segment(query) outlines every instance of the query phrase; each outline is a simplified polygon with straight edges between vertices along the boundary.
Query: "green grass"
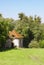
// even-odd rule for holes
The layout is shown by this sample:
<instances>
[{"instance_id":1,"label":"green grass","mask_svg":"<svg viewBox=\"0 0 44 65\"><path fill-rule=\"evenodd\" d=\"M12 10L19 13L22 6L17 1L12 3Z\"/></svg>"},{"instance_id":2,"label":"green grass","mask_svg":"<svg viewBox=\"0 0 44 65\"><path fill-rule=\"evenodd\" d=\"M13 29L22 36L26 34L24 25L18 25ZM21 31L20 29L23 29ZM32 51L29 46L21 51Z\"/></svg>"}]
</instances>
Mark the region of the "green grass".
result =
<instances>
[{"instance_id":1,"label":"green grass","mask_svg":"<svg viewBox=\"0 0 44 65\"><path fill-rule=\"evenodd\" d=\"M0 52L0 65L44 65L44 49L11 49L13 50L3 51L5 52Z\"/></svg>"}]
</instances>

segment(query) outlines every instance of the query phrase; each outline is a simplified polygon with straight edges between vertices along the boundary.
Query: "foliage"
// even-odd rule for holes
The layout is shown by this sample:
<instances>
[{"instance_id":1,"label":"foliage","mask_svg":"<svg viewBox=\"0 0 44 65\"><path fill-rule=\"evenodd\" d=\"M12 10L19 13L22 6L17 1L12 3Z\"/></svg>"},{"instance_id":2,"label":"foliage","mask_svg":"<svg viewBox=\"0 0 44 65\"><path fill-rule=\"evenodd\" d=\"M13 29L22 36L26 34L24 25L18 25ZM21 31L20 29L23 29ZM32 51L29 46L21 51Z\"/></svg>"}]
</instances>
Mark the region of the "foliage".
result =
<instances>
[{"instance_id":1,"label":"foliage","mask_svg":"<svg viewBox=\"0 0 44 65\"><path fill-rule=\"evenodd\" d=\"M37 40L35 41L39 42L39 40L44 40L44 24L41 24L41 18L40 17L35 15L34 17L30 16L29 17L27 16L23 13L19 13L18 15L19 19L17 20L15 20L11 18L5 18L1 15L3 14L0 14L0 46L4 44L6 39L7 39L8 33L10 31L14 29L15 30L19 33L24 36L24 38L23 43L24 47L28 47L28 44L33 40ZM3 39L3 43L2 41Z\"/></svg>"},{"instance_id":2,"label":"foliage","mask_svg":"<svg viewBox=\"0 0 44 65\"><path fill-rule=\"evenodd\" d=\"M29 48L39 48L39 43L38 42L33 40L33 42L32 40L29 44Z\"/></svg>"},{"instance_id":3,"label":"foliage","mask_svg":"<svg viewBox=\"0 0 44 65\"><path fill-rule=\"evenodd\" d=\"M16 19L15 30L24 36L24 46L28 47L28 43L31 42L32 39L38 41L40 40L41 36L40 23L41 25L41 18L38 16L39 17L35 16L34 18L31 16L29 17L22 13L19 13L19 18L21 19L17 20Z\"/></svg>"},{"instance_id":4,"label":"foliage","mask_svg":"<svg viewBox=\"0 0 44 65\"><path fill-rule=\"evenodd\" d=\"M13 29L13 24L11 23L12 21L13 20L8 18L8 19L3 18L0 14L0 46L3 47L4 47L4 46L6 42L6 40L8 36L8 32Z\"/></svg>"},{"instance_id":5,"label":"foliage","mask_svg":"<svg viewBox=\"0 0 44 65\"><path fill-rule=\"evenodd\" d=\"M41 34L41 38L40 36L41 40L44 40L44 24L43 22L40 26Z\"/></svg>"},{"instance_id":6,"label":"foliage","mask_svg":"<svg viewBox=\"0 0 44 65\"><path fill-rule=\"evenodd\" d=\"M39 43L40 47L43 48L44 48L44 40L41 40Z\"/></svg>"}]
</instances>

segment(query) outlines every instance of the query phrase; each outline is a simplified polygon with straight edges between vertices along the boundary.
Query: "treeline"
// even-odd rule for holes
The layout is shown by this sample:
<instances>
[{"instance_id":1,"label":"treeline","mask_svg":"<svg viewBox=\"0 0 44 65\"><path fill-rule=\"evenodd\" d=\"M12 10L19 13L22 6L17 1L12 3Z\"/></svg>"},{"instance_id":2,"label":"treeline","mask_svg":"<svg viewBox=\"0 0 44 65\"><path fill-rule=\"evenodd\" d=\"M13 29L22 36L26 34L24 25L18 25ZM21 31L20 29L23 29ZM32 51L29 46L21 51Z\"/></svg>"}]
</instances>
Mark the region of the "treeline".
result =
<instances>
[{"instance_id":1,"label":"treeline","mask_svg":"<svg viewBox=\"0 0 44 65\"><path fill-rule=\"evenodd\" d=\"M23 45L25 47L32 47L30 48L34 47L38 48L39 47L44 48L44 24L41 23L41 18L40 17L35 15L34 17L30 16L29 17L27 16L23 13L20 13L18 14L19 18L18 20L15 20L11 18L5 18L1 15L3 14L0 14L0 47L4 47L5 44L8 37L8 32L12 30L16 30L16 31L24 36Z\"/></svg>"}]
</instances>

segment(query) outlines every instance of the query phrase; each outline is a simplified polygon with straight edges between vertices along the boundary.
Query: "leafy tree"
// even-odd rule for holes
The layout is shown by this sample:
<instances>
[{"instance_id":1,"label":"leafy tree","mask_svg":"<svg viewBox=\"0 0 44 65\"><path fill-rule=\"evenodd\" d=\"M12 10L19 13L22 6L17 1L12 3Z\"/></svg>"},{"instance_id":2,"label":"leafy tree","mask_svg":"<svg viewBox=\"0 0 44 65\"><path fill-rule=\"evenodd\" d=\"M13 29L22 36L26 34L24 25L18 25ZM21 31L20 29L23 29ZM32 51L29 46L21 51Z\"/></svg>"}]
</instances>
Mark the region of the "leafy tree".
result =
<instances>
[{"instance_id":1,"label":"leafy tree","mask_svg":"<svg viewBox=\"0 0 44 65\"><path fill-rule=\"evenodd\" d=\"M44 25L43 22L40 26L41 34L41 38L40 36L41 40L44 40Z\"/></svg>"},{"instance_id":2,"label":"leafy tree","mask_svg":"<svg viewBox=\"0 0 44 65\"><path fill-rule=\"evenodd\" d=\"M0 18L0 46L3 47L4 47L4 46L6 42L6 40L8 36L8 32L14 28L14 25L12 24L13 20L12 19L8 19L1 17Z\"/></svg>"},{"instance_id":3,"label":"leafy tree","mask_svg":"<svg viewBox=\"0 0 44 65\"><path fill-rule=\"evenodd\" d=\"M32 38L33 40L33 34L30 29L29 22L30 24L29 19L26 15L25 17L23 13L23 17L21 17L19 21L18 19L15 25L15 30L24 36L24 46L27 47L28 47L28 43L29 43ZM20 14L22 14L21 12ZM22 18L22 19L21 20L21 18Z\"/></svg>"},{"instance_id":4,"label":"leafy tree","mask_svg":"<svg viewBox=\"0 0 44 65\"><path fill-rule=\"evenodd\" d=\"M17 20L15 20L11 18L5 18L1 15L3 14L0 14L0 47L1 45L4 46L4 44L7 38L8 34L9 31L14 29L15 30L19 33L24 36L24 43L23 43L25 47L28 47L28 44L33 40L34 40L38 42L40 40L44 40L44 24L41 24L41 18L38 16L34 16L36 17L28 16L30 17L27 16L23 13L19 13L18 16L19 14L19 19ZM3 43L2 41L3 39Z\"/></svg>"},{"instance_id":5,"label":"leafy tree","mask_svg":"<svg viewBox=\"0 0 44 65\"><path fill-rule=\"evenodd\" d=\"M39 42L40 48L44 48L44 40L42 40Z\"/></svg>"},{"instance_id":6,"label":"leafy tree","mask_svg":"<svg viewBox=\"0 0 44 65\"><path fill-rule=\"evenodd\" d=\"M20 13L18 14L20 19L21 21L25 15L23 14L25 13Z\"/></svg>"}]
</instances>

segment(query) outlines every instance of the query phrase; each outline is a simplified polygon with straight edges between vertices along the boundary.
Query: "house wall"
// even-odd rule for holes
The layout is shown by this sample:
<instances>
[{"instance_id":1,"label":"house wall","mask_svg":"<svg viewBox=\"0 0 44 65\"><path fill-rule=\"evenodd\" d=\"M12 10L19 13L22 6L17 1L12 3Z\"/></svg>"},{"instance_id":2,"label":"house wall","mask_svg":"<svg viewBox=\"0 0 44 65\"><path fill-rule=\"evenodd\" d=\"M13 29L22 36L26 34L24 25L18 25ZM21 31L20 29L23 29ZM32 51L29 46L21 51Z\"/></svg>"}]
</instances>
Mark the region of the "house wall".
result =
<instances>
[{"instance_id":1,"label":"house wall","mask_svg":"<svg viewBox=\"0 0 44 65\"><path fill-rule=\"evenodd\" d=\"M20 39L19 47L23 47L23 39Z\"/></svg>"},{"instance_id":2,"label":"house wall","mask_svg":"<svg viewBox=\"0 0 44 65\"><path fill-rule=\"evenodd\" d=\"M12 41L14 45L15 46L19 47L19 39L15 39Z\"/></svg>"},{"instance_id":3,"label":"house wall","mask_svg":"<svg viewBox=\"0 0 44 65\"><path fill-rule=\"evenodd\" d=\"M6 41L5 48L11 48L11 40L9 39L7 40Z\"/></svg>"},{"instance_id":4,"label":"house wall","mask_svg":"<svg viewBox=\"0 0 44 65\"><path fill-rule=\"evenodd\" d=\"M21 39L21 47L23 47L23 39Z\"/></svg>"},{"instance_id":5,"label":"house wall","mask_svg":"<svg viewBox=\"0 0 44 65\"><path fill-rule=\"evenodd\" d=\"M14 45L15 48L15 46L19 47L23 47L23 39L15 39L12 41Z\"/></svg>"}]
</instances>

